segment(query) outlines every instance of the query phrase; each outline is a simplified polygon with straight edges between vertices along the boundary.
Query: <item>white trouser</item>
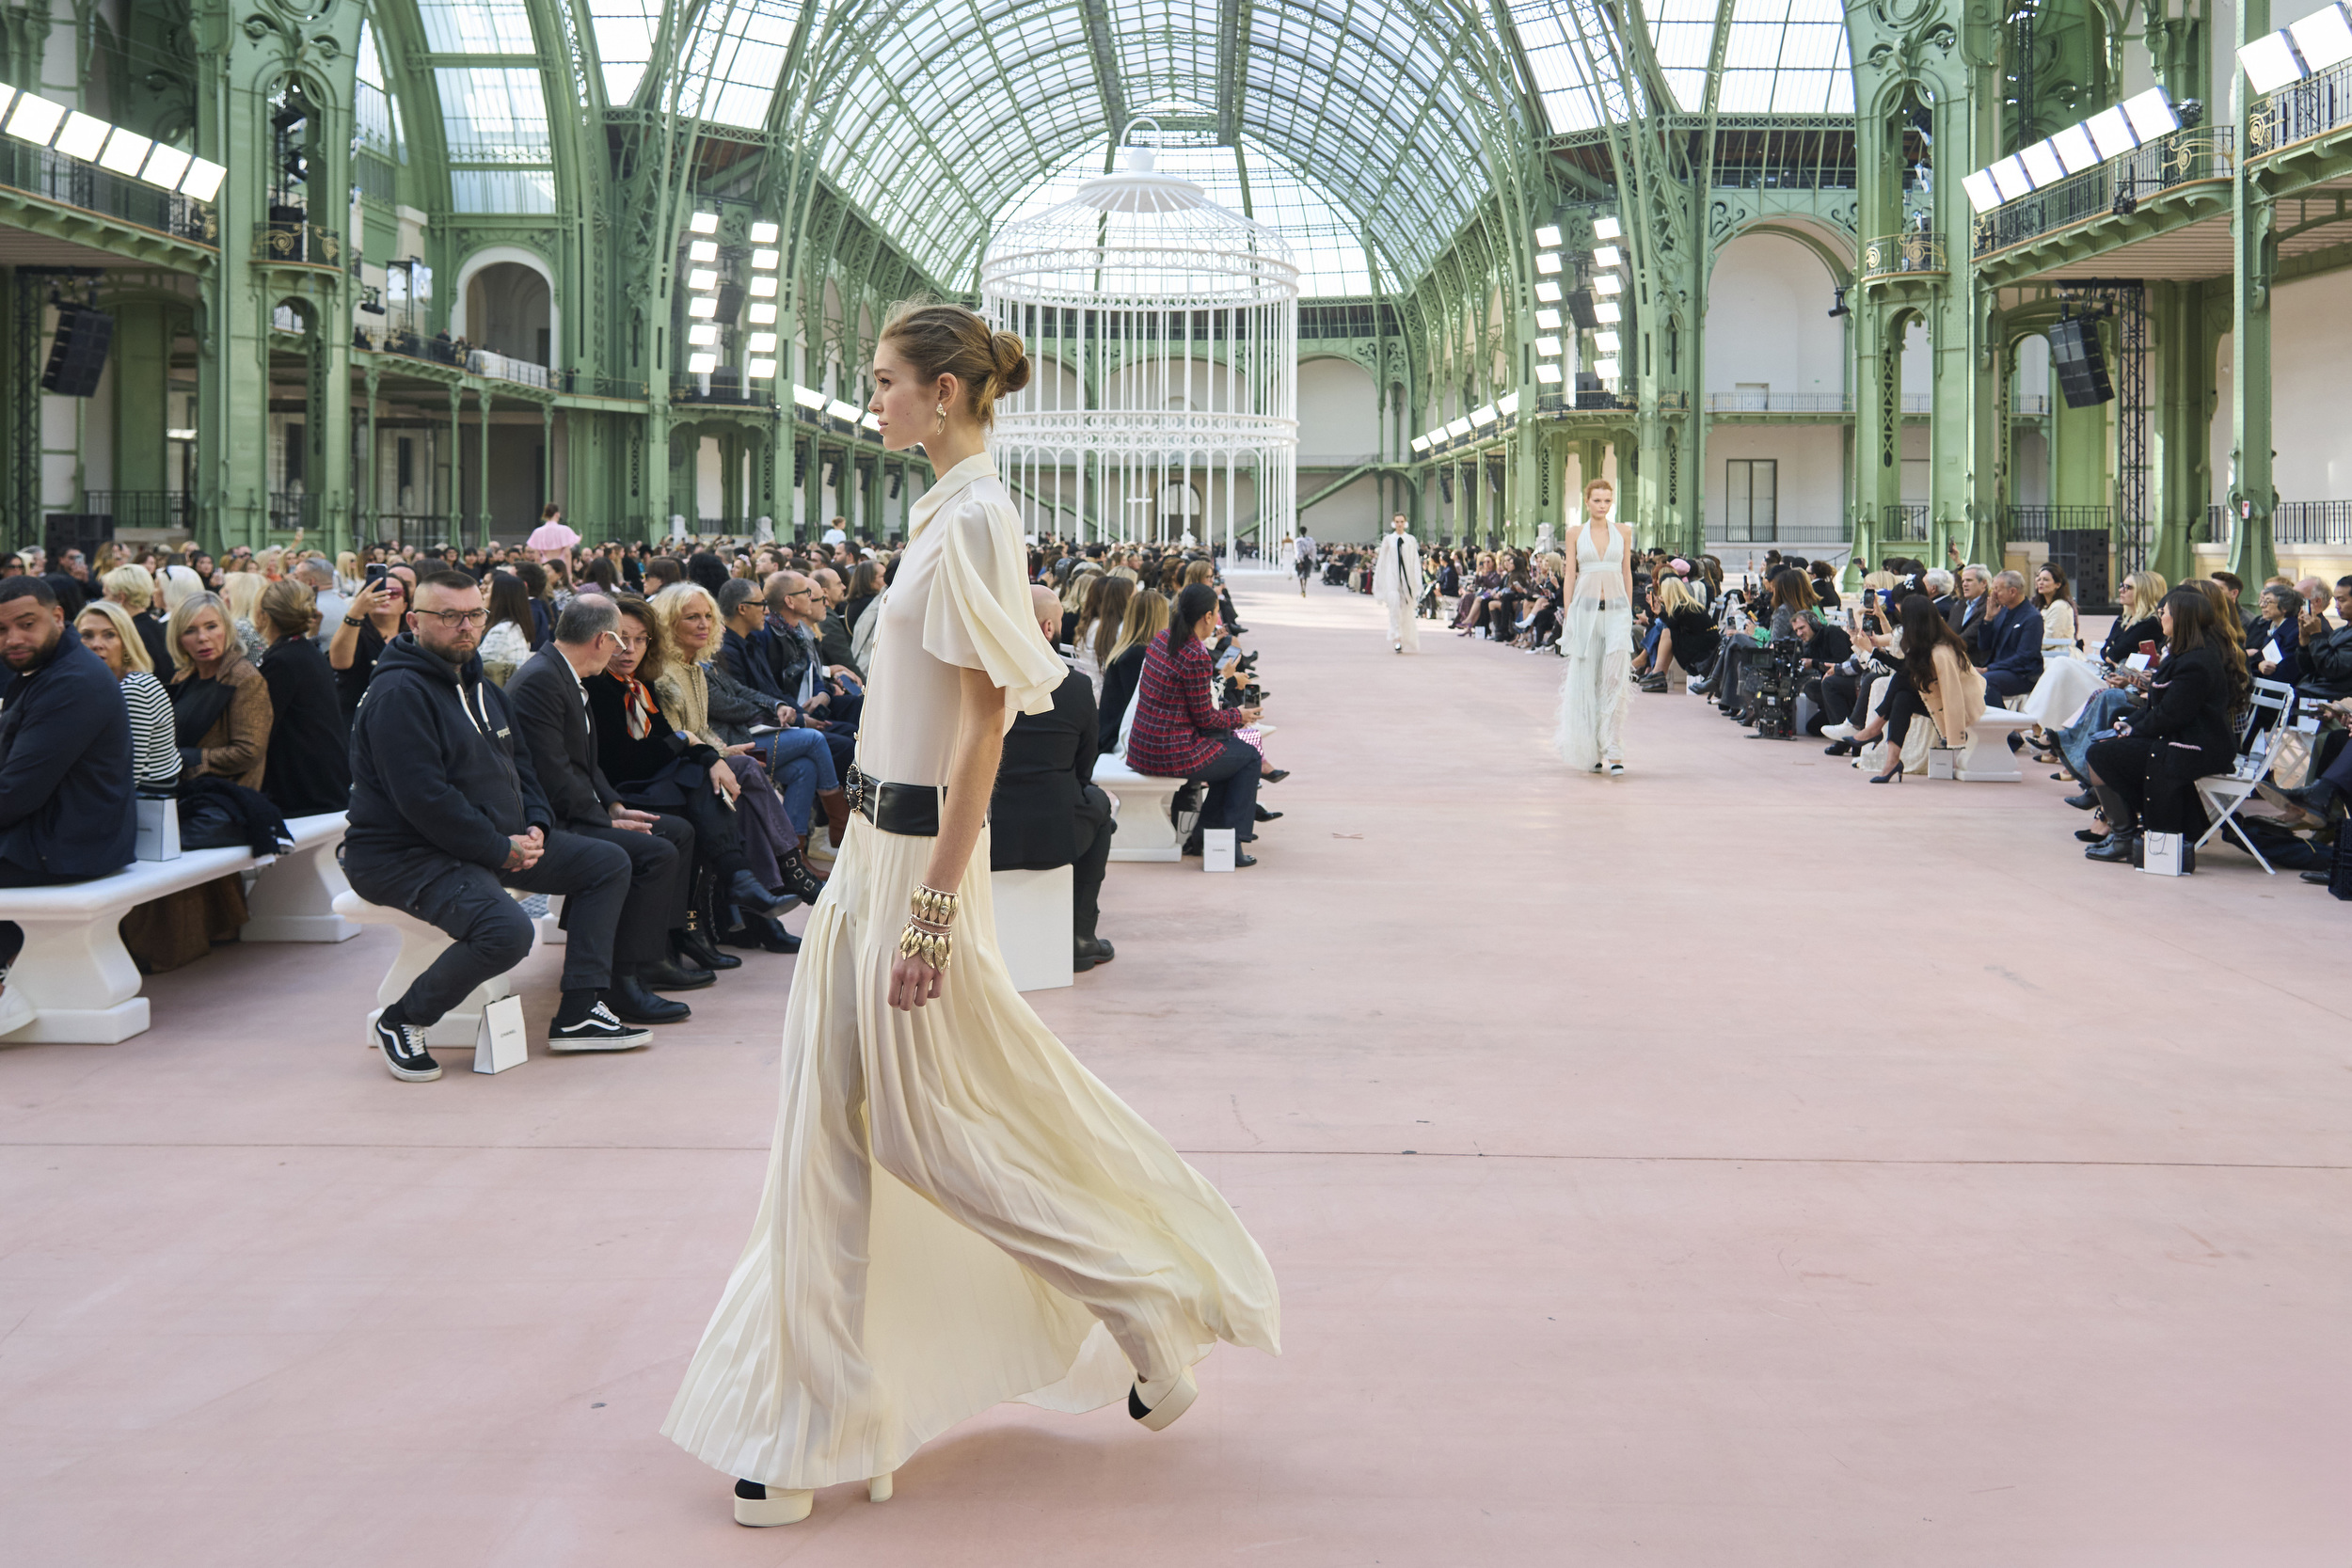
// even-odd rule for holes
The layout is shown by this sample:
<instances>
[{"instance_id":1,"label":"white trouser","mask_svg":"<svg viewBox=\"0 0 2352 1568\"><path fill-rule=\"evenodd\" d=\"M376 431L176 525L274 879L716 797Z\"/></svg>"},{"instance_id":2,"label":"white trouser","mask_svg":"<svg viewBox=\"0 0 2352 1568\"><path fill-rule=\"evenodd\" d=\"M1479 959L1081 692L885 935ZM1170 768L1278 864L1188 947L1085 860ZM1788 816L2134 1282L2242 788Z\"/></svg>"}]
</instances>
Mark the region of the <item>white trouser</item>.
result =
<instances>
[{"instance_id":1,"label":"white trouser","mask_svg":"<svg viewBox=\"0 0 2352 1568\"><path fill-rule=\"evenodd\" d=\"M1418 616L1413 604L1400 596L1387 601L1390 641L1406 652L1418 653Z\"/></svg>"}]
</instances>

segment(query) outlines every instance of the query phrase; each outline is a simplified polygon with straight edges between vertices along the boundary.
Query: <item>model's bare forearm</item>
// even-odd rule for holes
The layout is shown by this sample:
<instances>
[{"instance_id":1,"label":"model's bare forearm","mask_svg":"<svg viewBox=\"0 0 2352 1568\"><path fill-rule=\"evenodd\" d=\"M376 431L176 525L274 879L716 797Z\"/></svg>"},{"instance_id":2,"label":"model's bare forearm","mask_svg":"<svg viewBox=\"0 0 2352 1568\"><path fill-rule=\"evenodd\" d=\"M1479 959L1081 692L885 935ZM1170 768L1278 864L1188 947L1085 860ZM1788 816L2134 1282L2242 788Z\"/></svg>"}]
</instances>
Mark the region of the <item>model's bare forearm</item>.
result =
<instances>
[{"instance_id":1,"label":"model's bare forearm","mask_svg":"<svg viewBox=\"0 0 2352 1568\"><path fill-rule=\"evenodd\" d=\"M952 894L959 886L985 821L1001 756L1004 725L1005 695L984 671L961 670L958 728L938 834L926 875L927 886Z\"/></svg>"}]
</instances>

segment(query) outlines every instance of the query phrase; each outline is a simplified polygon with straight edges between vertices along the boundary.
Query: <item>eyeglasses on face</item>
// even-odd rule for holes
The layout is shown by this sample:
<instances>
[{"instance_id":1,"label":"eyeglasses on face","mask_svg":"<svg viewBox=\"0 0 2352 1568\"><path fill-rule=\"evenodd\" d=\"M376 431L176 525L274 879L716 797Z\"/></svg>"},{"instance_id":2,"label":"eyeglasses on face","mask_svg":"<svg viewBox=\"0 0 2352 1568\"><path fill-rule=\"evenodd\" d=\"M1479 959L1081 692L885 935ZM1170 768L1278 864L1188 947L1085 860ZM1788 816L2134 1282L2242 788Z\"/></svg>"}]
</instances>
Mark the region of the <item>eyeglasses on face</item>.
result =
<instances>
[{"instance_id":1,"label":"eyeglasses on face","mask_svg":"<svg viewBox=\"0 0 2352 1568\"><path fill-rule=\"evenodd\" d=\"M480 610L468 611L417 610L413 613L439 621L446 627L480 627L487 625L488 611Z\"/></svg>"}]
</instances>

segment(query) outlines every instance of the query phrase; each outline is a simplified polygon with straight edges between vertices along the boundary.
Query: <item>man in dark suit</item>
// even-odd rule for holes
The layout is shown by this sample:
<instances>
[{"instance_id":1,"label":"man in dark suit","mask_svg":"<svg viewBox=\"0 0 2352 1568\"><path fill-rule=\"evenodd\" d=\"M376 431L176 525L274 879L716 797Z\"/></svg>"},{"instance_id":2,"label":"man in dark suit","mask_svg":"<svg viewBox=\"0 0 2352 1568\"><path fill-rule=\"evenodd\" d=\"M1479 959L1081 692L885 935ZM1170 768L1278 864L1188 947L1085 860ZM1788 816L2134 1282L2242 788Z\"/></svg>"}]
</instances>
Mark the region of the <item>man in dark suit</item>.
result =
<instances>
[{"instance_id":1,"label":"man in dark suit","mask_svg":"<svg viewBox=\"0 0 2352 1568\"><path fill-rule=\"evenodd\" d=\"M1970 646L1974 661L1980 667L1986 660L1979 641L1985 617L1991 608L1988 597L1991 575L1982 565L1970 564L1961 568L1958 580L1959 595L1957 602L1945 611L1947 622Z\"/></svg>"},{"instance_id":2,"label":"man in dark suit","mask_svg":"<svg viewBox=\"0 0 2352 1568\"><path fill-rule=\"evenodd\" d=\"M1985 598L1991 606L1976 641L1984 651L1984 675L1989 703L2030 694L2042 673L2044 623L2041 610L2030 602L2023 575L2007 569L1994 578Z\"/></svg>"},{"instance_id":3,"label":"man in dark suit","mask_svg":"<svg viewBox=\"0 0 2352 1568\"><path fill-rule=\"evenodd\" d=\"M136 847L131 722L119 684L105 666L69 630L56 591L40 576L21 576L0 580L0 885L26 887L107 876L131 863ZM14 922L0 920L0 988L23 946L23 931Z\"/></svg>"},{"instance_id":4,"label":"man in dark suit","mask_svg":"<svg viewBox=\"0 0 2352 1568\"><path fill-rule=\"evenodd\" d=\"M1100 894L1114 830L1108 796L1090 781L1097 753L1098 715L1089 679L1073 671L1057 688L1050 712L1019 715L1006 736L991 809L991 870L1073 868L1073 970L1082 973L1115 957L1111 944L1096 936ZM1031 587L1035 616L1049 643L1060 627L1062 610L1056 593L1042 585Z\"/></svg>"},{"instance_id":5,"label":"man in dark suit","mask_svg":"<svg viewBox=\"0 0 2352 1568\"><path fill-rule=\"evenodd\" d=\"M606 669L620 618L612 600L600 594L581 594L563 612L550 641L516 670L505 689L508 702L558 829L616 845L630 857L631 882L614 934L614 983L605 999L617 1017L631 1022L678 1022L691 1015L687 1005L654 993L712 984L716 976L690 924L694 831L683 818L628 808L600 770L582 679Z\"/></svg>"}]
</instances>

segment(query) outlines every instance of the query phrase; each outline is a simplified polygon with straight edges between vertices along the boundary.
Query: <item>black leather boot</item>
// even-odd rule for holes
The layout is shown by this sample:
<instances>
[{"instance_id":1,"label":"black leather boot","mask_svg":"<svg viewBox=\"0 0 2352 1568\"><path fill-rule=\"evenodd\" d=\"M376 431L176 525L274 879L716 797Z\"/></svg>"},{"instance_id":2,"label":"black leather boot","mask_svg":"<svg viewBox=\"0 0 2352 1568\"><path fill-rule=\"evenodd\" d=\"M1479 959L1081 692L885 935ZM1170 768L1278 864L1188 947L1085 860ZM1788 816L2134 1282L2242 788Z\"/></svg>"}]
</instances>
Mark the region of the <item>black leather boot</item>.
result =
<instances>
[{"instance_id":1,"label":"black leather boot","mask_svg":"<svg viewBox=\"0 0 2352 1568\"><path fill-rule=\"evenodd\" d=\"M701 989L715 984L716 974L708 968L685 966L674 959L639 965L634 973L636 980L649 990L669 991Z\"/></svg>"},{"instance_id":2,"label":"black leather boot","mask_svg":"<svg viewBox=\"0 0 2352 1568\"><path fill-rule=\"evenodd\" d=\"M779 867L785 891L798 895L802 902L813 904L821 895L825 883L809 870L797 847L779 859Z\"/></svg>"},{"instance_id":3,"label":"black leather boot","mask_svg":"<svg viewBox=\"0 0 2352 1568\"><path fill-rule=\"evenodd\" d=\"M602 995L605 1005L617 1018L626 1022L648 1024L678 1022L691 1018L691 1010L686 1004L660 996L647 990L636 974L617 975Z\"/></svg>"},{"instance_id":4,"label":"black leather boot","mask_svg":"<svg viewBox=\"0 0 2352 1568\"><path fill-rule=\"evenodd\" d=\"M777 894L766 889L747 868L734 873L727 880L723 891L726 897L748 914L770 915L785 912L801 900L795 893Z\"/></svg>"}]
</instances>

